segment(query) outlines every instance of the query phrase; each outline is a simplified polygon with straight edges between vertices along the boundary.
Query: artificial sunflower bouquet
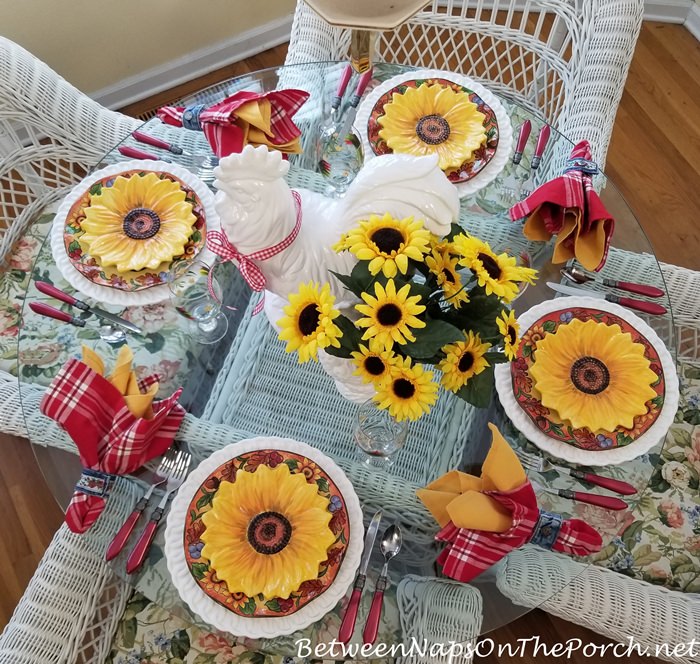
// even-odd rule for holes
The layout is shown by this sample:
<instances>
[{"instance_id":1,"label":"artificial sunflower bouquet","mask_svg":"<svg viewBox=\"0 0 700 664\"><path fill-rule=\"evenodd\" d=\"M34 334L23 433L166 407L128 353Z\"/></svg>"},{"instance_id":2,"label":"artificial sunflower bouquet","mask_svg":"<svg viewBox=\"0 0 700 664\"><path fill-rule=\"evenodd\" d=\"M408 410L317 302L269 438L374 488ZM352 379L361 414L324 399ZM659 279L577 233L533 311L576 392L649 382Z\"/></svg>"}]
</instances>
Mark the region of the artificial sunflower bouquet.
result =
<instances>
[{"instance_id":1,"label":"artificial sunflower bouquet","mask_svg":"<svg viewBox=\"0 0 700 664\"><path fill-rule=\"evenodd\" d=\"M467 233L456 224L443 239L426 230L422 220L394 218L388 214L360 221L356 227L343 235L333 249L338 252L349 251L358 259L350 275L331 273L357 297L357 304L341 313L327 283L302 283L298 292L291 295L280 322L280 339L287 342L286 352L298 351L300 363L317 358L318 349L356 364L354 373L375 387L373 399L379 408L387 409L397 420L418 419L436 402L440 385L475 406L487 407L492 393L494 364L514 359L520 342L518 324L509 306L524 284L534 283L536 270L518 265L516 257L493 251L489 244Z\"/></svg>"}]
</instances>

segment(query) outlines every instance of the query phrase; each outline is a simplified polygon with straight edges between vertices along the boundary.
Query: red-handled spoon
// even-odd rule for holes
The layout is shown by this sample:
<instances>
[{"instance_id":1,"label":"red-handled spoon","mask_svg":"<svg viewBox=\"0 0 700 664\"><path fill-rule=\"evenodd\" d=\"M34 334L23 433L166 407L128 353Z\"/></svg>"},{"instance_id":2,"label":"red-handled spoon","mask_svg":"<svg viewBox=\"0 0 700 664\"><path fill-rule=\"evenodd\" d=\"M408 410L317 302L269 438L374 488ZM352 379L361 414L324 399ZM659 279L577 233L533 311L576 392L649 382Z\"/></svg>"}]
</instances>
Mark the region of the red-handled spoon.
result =
<instances>
[{"instance_id":1,"label":"red-handled spoon","mask_svg":"<svg viewBox=\"0 0 700 664\"><path fill-rule=\"evenodd\" d=\"M339 81L335 96L333 98L331 104L331 114L333 114L340 106L343 95L344 96L347 86L352 75L353 69L349 63L344 69Z\"/></svg>"},{"instance_id":2,"label":"red-handled spoon","mask_svg":"<svg viewBox=\"0 0 700 664\"><path fill-rule=\"evenodd\" d=\"M664 290L650 285L604 278L601 281L604 286L623 290L648 297L661 297L665 295ZM595 278L590 276L583 271L576 267L572 266L561 270L561 274L569 280L579 284L584 284L591 281L596 282Z\"/></svg>"},{"instance_id":3,"label":"red-handled spoon","mask_svg":"<svg viewBox=\"0 0 700 664\"><path fill-rule=\"evenodd\" d=\"M531 132L532 122L528 119L521 125L518 137L514 154L511 162L515 165L520 163L524 150Z\"/></svg>"},{"instance_id":4,"label":"red-handled spoon","mask_svg":"<svg viewBox=\"0 0 700 664\"><path fill-rule=\"evenodd\" d=\"M632 495L637 493L637 489L632 485L626 482L616 479L602 476L592 473L576 469L566 469L568 474L573 477L587 482L594 485L601 487L622 495Z\"/></svg>"},{"instance_id":5,"label":"red-handled spoon","mask_svg":"<svg viewBox=\"0 0 700 664\"><path fill-rule=\"evenodd\" d=\"M538 135L535 151L531 164L531 168L534 170L538 168L543 154L545 150L551 134L551 130L549 125L545 124L541 129Z\"/></svg>"},{"instance_id":6,"label":"red-handled spoon","mask_svg":"<svg viewBox=\"0 0 700 664\"><path fill-rule=\"evenodd\" d=\"M645 313L655 315L662 315L667 313L667 309L658 303L650 302L612 295L608 295L604 298L608 301Z\"/></svg>"},{"instance_id":7,"label":"red-handled spoon","mask_svg":"<svg viewBox=\"0 0 700 664\"><path fill-rule=\"evenodd\" d=\"M370 645L375 642L378 632L383 603L383 599L385 590L388 585L388 567L389 561L399 553L402 545L402 534L399 526L395 524L391 526L385 531L380 544L380 548L385 560L380 576L376 584L373 598L368 618L363 633L363 640L364 644Z\"/></svg>"}]
</instances>

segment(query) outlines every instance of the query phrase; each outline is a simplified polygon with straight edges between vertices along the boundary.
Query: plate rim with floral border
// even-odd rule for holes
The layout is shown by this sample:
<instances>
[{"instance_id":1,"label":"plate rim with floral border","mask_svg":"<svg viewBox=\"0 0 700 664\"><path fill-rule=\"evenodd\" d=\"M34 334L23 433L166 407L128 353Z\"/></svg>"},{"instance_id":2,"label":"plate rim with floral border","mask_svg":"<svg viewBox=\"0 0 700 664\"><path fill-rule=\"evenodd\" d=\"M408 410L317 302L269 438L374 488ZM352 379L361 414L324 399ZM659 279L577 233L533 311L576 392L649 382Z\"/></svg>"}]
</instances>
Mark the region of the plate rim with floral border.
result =
<instances>
[{"instance_id":1,"label":"plate rim with floral border","mask_svg":"<svg viewBox=\"0 0 700 664\"><path fill-rule=\"evenodd\" d=\"M352 585L362 552L364 536L363 518L359 500L348 478L339 466L325 454L305 443L291 439L272 436L262 436L233 443L213 453L192 470L173 500L166 524L164 548L167 566L173 582L181 597L196 614L216 628L239 636L251 638L270 638L290 634L319 620L332 609ZM314 462L335 484L344 499L349 523L349 535L346 550L335 579L324 592L292 614L280 616L258 617L244 617L232 612L207 595L196 582L187 563L184 542L187 511L195 494L210 474L228 461L248 453L263 450L281 450L300 455Z\"/></svg>"},{"instance_id":2,"label":"plate rim with floral border","mask_svg":"<svg viewBox=\"0 0 700 664\"><path fill-rule=\"evenodd\" d=\"M75 204L81 199L87 189L96 182L109 177L115 177L124 172L153 172L170 174L190 188L201 202L206 231L219 230L220 220L214 206L214 195L207 185L188 170L174 163L152 160L129 160L114 163L88 174L69 191L60 203L53 221L50 233L51 250L55 262L62 275L73 288L101 303L122 306L139 306L159 303L169 298L169 289L167 283L133 291L124 290L107 285L95 283L82 274L74 265L66 249L64 234L66 221ZM203 246L195 258L200 262L211 265L215 257L204 242Z\"/></svg>"},{"instance_id":3,"label":"plate rim with floral border","mask_svg":"<svg viewBox=\"0 0 700 664\"><path fill-rule=\"evenodd\" d=\"M508 114L498 98L482 84L467 76L444 70L432 69L418 69L396 75L375 86L365 97L358 107L353 126L355 133L360 137L365 161L377 157L372 150L368 135L368 121L378 100L387 92L407 81L430 79L444 79L474 92L494 113L499 131L498 144L494 155L485 167L473 177L463 182L453 183L457 189L461 198L475 194L496 179L509 161L513 147L513 128Z\"/></svg>"},{"instance_id":4,"label":"plate rim with floral border","mask_svg":"<svg viewBox=\"0 0 700 664\"><path fill-rule=\"evenodd\" d=\"M522 331L527 331L538 321L549 314L577 309L587 309L607 312L624 321L640 335L645 338L658 356L664 380L663 404L656 419L646 431L629 444L614 448L593 450L580 448L547 435L535 424L531 417L522 407L514 392L511 363L499 364L495 370L495 385L501 403L507 415L524 436L542 450L556 457L571 463L593 466L615 465L635 458L647 452L662 440L674 419L678 404L679 393L675 364L670 353L653 329L640 318L626 309L616 304L595 298L570 296L557 298L541 303L522 313L518 318L518 323Z\"/></svg>"},{"instance_id":5,"label":"plate rim with floral border","mask_svg":"<svg viewBox=\"0 0 700 664\"><path fill-rule=\"evenodd\" d=\"M345 499L333 480L318 464L297 452L292 452L279 448L244 453L222 464L207 476L192 497L185 516L185 527L182 544L191 573L197 583L207 595L236 614L245 617L265 618L291 615L324 593L336 578L347 548L349 529ZM288 598L270 598L266 601L240 594L234 598L223 580L208 584L206 574L209 561L203 555L193 556L189 548L199 540L207 527L201 529L203 516L211 507L221 483L232 475L235 484L235 473L242 471L259 453L266 456L256 467L262 463L272 468L286 463L293 475L299 473L298 467L304 467L304 462L312 462L320 477L314 480L321 495L328 495L330 509L334 519L338 516L336 540L329 549L329 560L321 563L318 578L309 581L320 581L321 587L304 588L304 584ZM216 479L216 486L206 486L212 479ZM334 549L336 553L331 558L330 551ZM337 497L338 501L332 503L332 497ZM330 526L333 531L335 527L332 520Z\"/></svg>"}]
</instances>

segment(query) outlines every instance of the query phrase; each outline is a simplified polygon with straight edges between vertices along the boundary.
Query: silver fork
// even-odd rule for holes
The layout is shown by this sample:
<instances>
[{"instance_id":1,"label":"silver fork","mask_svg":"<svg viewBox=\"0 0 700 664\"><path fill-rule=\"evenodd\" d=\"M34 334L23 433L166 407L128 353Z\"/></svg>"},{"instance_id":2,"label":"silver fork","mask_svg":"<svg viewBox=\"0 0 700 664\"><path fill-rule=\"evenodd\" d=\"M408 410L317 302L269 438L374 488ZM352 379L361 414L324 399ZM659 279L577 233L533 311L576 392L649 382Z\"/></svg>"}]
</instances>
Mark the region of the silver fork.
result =
<instances>
[{"instance_id":1,"label":"silver fork","mask_svg":"<svg viewBox=\"0 0 700 664\"><path fill-rule=\"evenodd\" d=\"M513 449L524 467L539 472L546 472L550 470L555 470L567 474L576 479L585 481L589 483L609 490L622 495L632 495L638 492L635 487L623 481L612 478L605 477L592 473L555 464L538 455L526 451L518 448Z\"/></svg>"},{"instance_id":2,"label":"silver fork","mask_svg":"<svg viewBox=\"0 0 700 664\"><path fill-rule=\"evenodd\" d=\"M153 475L153 481L145 495L139 500L132 512L122 525L120 529L111 542L105 554L105 559L109 561L116 557L123 549L141 515L152 495L155 488L165 483L174 470L176 463L177 452L171 448L166 451Z\"/></svg>"},{"instance_id":3,"label":"silver fork","mask_svg":"<svg viewBox=\"0 0 700 664\"><path fill-rule=\"evenodd\" d=\"M127 561L126 568L127 573L131 574L137 571L143 563L147 554L171 494L181 486L187 474L191 459L191 455L183 450L179 450L176 455L174 467L167 478L167 482L165 492L158 506L154 511L148 523L143 530Z\"/></svg>"}]
</instances>

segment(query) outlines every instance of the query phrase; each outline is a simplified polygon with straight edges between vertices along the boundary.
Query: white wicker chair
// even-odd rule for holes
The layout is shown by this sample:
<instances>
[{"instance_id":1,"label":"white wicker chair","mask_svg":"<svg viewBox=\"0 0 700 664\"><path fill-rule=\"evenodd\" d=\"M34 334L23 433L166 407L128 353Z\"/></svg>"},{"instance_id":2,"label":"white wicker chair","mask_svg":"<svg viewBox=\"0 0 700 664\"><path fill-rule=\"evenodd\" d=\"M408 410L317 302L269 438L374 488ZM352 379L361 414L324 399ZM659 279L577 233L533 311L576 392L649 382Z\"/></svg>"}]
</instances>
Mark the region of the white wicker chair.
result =
<instances>
[{"instance_id":1,"label":"white wicker chair","mask_svg":"<svg viewBox=\"0 0 700 664\"><path fill-rule=\"evenodd\" d=\"M528 547L509 554L504 573L498 583L500 591L517 604L532 607L537 606L568 621L581 625L626 645L631 638L642 648L648 648L652 656L683 664L700 664L700 643L696 644L692 654L673 649L678 644L687 644L700 635L700 595L696 593L683 593L656 586L595 565L586 565L564 556ZM672 334L676 341L678 361L700 369L700 273L668 264L660 264L674 314ZM631 255L625 263L630 272L640 275L645 268L644 257ZM656 646L663 646L657 654Z\"/></svg>"},{"instance_id":2,"label":"white wicker chair","mask_svg":"<svg viewBox=\"0 0 700 664\"><path fill-rule=\"evenodd\" d=\"M429 6L396 30L377 34L375 60L443 69L467 74L485 82L495 91L522 103L548 120L558 130L574 142L585 138L591 142L595 161L604 164L614 120L642 21L643 0L531 0L522 4L509 0L434 0ZM303 2L298 0L286 64L346 59L349 53L350 31L329 25Z\"/></svg>"}]
</instances>

